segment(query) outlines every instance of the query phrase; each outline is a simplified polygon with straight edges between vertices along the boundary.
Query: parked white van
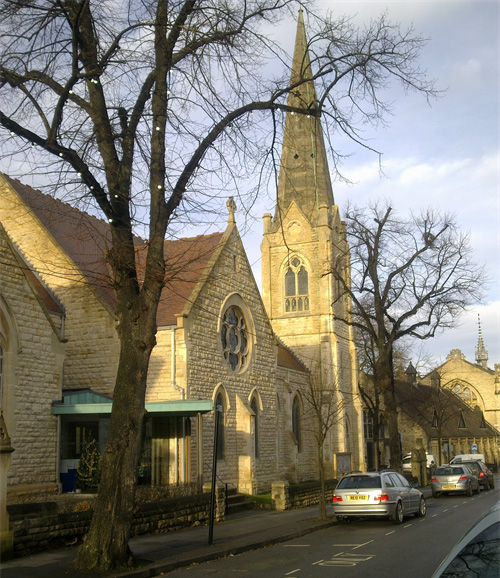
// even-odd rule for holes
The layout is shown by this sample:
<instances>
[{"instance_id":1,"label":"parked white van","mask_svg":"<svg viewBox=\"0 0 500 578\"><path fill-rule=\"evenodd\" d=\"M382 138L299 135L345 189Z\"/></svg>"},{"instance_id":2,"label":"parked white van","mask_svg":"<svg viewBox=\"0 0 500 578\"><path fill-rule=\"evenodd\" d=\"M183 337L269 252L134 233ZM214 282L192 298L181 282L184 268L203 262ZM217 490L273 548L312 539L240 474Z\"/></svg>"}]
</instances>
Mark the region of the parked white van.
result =
<instances>
[{"instance_id":1,"label":"parked white van","mask_svg":"<svg viewBox=\"0 0 500 578\"><path fill-rule=\"evenodd\" d=\"M411 460L412 458L411 453L406 455L403 459L402 469L403 473L412 473L412 467ZM426 452L426 462L427 462L426 466L429 470L433 466L437 465L436 461L435 456Z\"/></svg>"},{"instance_id":2,"label":"parked white van","mask_svg":"<svg viewBox=\"0 0 500 578\"><path fill-rule=\"evenodd\" d=\"M473 454L464 454L456 455L450 462L450 464L459 463L467 461L472 461L476 460L480 461L485 462L485 459L483 454L475 453Z\"/></svg>"}]
</instances>

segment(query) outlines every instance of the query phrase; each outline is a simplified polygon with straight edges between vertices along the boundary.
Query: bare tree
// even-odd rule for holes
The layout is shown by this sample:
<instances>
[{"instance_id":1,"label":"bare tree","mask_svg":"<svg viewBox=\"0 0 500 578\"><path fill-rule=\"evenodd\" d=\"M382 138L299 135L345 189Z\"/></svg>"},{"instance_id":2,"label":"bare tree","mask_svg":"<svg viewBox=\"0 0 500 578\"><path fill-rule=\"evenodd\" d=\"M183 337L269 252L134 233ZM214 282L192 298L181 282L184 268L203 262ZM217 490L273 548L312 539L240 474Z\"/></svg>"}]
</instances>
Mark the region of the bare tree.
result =
<instances>
[{"instance_id":1,"label":"bare tree","mask_svg":"<svg viewBox=\"0 0 500 578\"><path fill-rule=\"evenodd\" d=\"M358 387L365 411L367 412L371 431L371 438L373 446L373 455L368 457L370 466L377 471L383 463L380 445L382 432L385 432L386 414L380 390L373 385L379 380L374 379L375 361L377 354L372 335L358 330L355 334L355 339L360 375ZM394 343L393 360L393 370L395 380L407 380L406 369L416 356L415 364L417 368L431 368L432 362L430 354L424 350L422 343L416 345L407 339L401 339ZM367 446L367 454L369 449Z\"/></svg>"},{"instance_id":2,"label":"bare tree","mask_svg":"<svg viewBox=\"0 0 500 578\"><path fill-rule=\"evenodd\" d=\"M107 254L116 300L115 310L121 347L108 442L103 458L101 485L89 534L77 557L79 568L105 572L129 564L128 542L131 530L149 359L155 344L157 307L165 277L164 239L184 221L204 220L227 196L219 191L239 189L240 183L274 157L285 111L323 117L327 136L338 129L360 143L359 129L364 121L379 123L388 107L379 94L391 77L428 97L436 92L415 63L424 40L411 30L402 31L384 16L360 31L346 18L334 19L308 13L311 40L308 45L311 65L296 82L290 83L290 60L265 30L295 13L301 3L290 0L252 0L230 3L217 0L127 0L92 2L85 0L0 0L0 90L3 164L13 171L20 161L60 195L63 189L68 201L89 203L109 223L112 247ZM289 91L299 92L310 79L316 83L318 100L313 103L304 97L302 106L291 108L286 105ZM134 231L145 236L147 255L142 283L138 280L133 239ZM270 61L276 63L277 74L268 74Z\"/></svg>"},{"instance_id":3,"label":"bare tree","mask_svg":"<svg viewBox=\"0 0 500 578\"><path fill-rule=\"evenodd\" d=\"M432 338L438 332L455 326L461 313L470 305L479 302L486 279L484 267L474 262L468 235L460 231L454 218L429 209L419 214L412 214L407 218L402 218L386 203L376 203L367 208L347 207L345 219L350 250L351 283L346 283L342 274L343 264L331 272L343 287L342 295L349 295L353 304L352 317L343 320L365 336L371 347L371 371L376 389L382 396L388 429L391 467L401 470L401 453L394 385L394 353L397 342L408 339L421 340Z\"/></svg>"},{"instance_id":4,"label":"bare tree","mask_svg":"<svg viewBox=\"0 0 500 578\"><path fill-rule=\"evenodd\" d=\"M310 372L307 389L303 393L305 402L304 428L309 430L312 434L316 445L320 486L319 505L319 514L321 519L326 519L326 507L325 494L326 490L325 467L325 443L333 428L343 418L346 405L352 403L352 399L346 399L346 394L341 392L335 383L325 384L317 370Z\"/></svg>"}]
</instances>

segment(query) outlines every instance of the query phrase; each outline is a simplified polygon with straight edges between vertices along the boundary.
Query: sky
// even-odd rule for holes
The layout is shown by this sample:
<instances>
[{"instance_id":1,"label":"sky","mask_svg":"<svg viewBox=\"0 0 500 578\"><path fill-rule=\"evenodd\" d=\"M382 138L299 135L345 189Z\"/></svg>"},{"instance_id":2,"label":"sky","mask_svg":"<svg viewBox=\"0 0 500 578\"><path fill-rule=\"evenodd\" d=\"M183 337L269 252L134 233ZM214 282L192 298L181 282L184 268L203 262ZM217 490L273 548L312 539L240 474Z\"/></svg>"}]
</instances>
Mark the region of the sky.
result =
<instances>
[{"instance_id":1,"label":"sky","mask_svg":"<svg viewBox=\"0 0 500 578\"><path fill-rule=\"evenodd\" d=\"M371 144L383 153L381 175L377 156L347 142L339 143L340 152L348 156L341 170L351 184L339 181L332 173L335 200L342 213L348 200L360 206L379 199L390 200L399 213L404 215L430 207L454 213L461 229L469 232L477 261L485 264L490 280L483 303L468 310L462 317L459 327L425 342L425 348L437 363L444 362L451 349L460 349L469 361L474 362L478 335L478 313L480 317L483 338L489 354L489 368L500 362L500 225L499 108L499 0L434 0L352 1L320 0L316 2L317 9L352 16L356 23L362 24L386 11L390 20L401 23L403 28L413 25L418 33L429 39L421 54L420 65L445 93L442 97L429 104L421 94L406 93L394 86L384 98L393 101L393 116L387 119L389 126L364 133ZM269 192L252 209L253 220L245 220L241 212L235 215L256 280L260 287L260 246L262 239L262 215L274 211L273 191ZM297 23L291 19L274 31L291 56Z\"/></svg>"},{"instance_id":2,"label":"sky","mask_svg":"<svg viewBox=\"0 0 500 578\"><path fill-rule=\"evenodd\" d=\"M438 79L437 87L446 91L443 97L429 103L419 94L405 94L399 89L394 90L394 114L389 120L389 126L366 135L377 149L382 151L383 176L379 171L378 157L346 143L344 152L353 155L344 162L343 172L352 184L337 181L333 183L335 201L341 211L349 199L359 206L378 199L390 199L400 214L430 207L454 213L461 230L469 232L476 260L485 264L490 279L483 304L471 308L462 316L459 327L425 342L425 348L437 362L444 362L452 349L460 349L468 361L475 362L475 350L478 340L478 313L484 342L488 350L490 368L500 361L500 216L499 115L499 3L495 1L420 1L400 0L389 2L341 2L326 0L316 3L320 9L355 16L357 22L365 22L387 10L390 19L406 26L413 24L416 31L429 40L421 55L420 62L430 77ZM257 222L243 238L256 278L260 284L260 245L262 234L261 224ZM293 43L295 24L291 23L286 35ZM258 206L262 214L273 211L273 206Z\"/></svg>"}]
</instances>

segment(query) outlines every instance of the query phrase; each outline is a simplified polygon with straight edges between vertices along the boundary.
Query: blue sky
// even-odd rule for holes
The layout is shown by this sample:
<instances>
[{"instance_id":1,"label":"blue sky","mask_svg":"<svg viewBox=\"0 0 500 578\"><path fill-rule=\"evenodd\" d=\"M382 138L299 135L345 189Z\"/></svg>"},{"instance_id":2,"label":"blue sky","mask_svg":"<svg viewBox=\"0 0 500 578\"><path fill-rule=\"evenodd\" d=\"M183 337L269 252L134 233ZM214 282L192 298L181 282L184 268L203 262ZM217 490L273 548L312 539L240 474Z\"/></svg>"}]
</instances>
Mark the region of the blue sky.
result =
<instances>
[{"instance_id":1,"label":"blue sky","mask_svg":"<svg viewBox=\"0 0 500 578\"><path fill-rule=\"evenodd\" d=\"M343 174L351 181L351 186L334 179L334 197L341 210L349 199L360 206L376 199L389 199L401 214L430 207L454 213L461 228L470 233L477 260L486 265L490 280L484 304L466 311L458 328L426 342L426 348L438 362L443 362L451 349L461 349L469 361L474 361L478 332L478 313L481 319L483 337L489 352L489 367L500 362L500 211L499 122L499 1L440 0L350 1L321 0L315 3L318 9L353 16L358 23L365 23L387 10L389 18L405 27L413 24L416 31L429 40L421 55L420 63L429 76L438 80L438 87L446 90L445 95L429 105L421 95L411 93L407 95L396 85L384 97L394 102L394 116L388 119L389 126L364 133L382 153L383 177L379 172L378 157L347 142L339 142L340 153L351 154L342 167ZM245 220L241 207L236 217L257 282L260 286L260 245L262 238L262 215L274 209L275 191L270 191L253 206L250 219ZM273 31L291 56L293 50L296 22L291 19ZM221 215L201 231L185 231L186 236L224 227L225 215ZM9 172L9 165L0 158L0 169ZM25 178L27 184L40 185Z\"/></svg>"},{"instance_id":2,"label":"blue sky","mask_svg":"<svg viewBox=\"0 0 500 578\"><path fill-rule=\"evenodd\" d=\"M421 64L429 76L437 79L439 88L446 89L445 95L429 105L421 95L404 93L394 86L394 113L388 128L366 133L377 149L383 152L382 162L384 175L380 175L377 157L345 143L344 153L354 153L343 165L343 172L353 184L334 182L335 201L342 209L348 199L359 205L378 199L391 199L400 213L431 207L454 213L462 230L469 231L477 261L486 264L490 280L484 304L470 309L462 318L460 326L426 342L425 347L437 361L444 361L451 349L461 349L467 360L474 362L478 333L478 314L480 315L483 337L489 353L489 367L500 362L500 234L499 126L499 3L495 1L445 1L341 2L326 0L317 3L318 8L355 16L357 21L364 22L386 10L391 20L399 22L405 26L413 24L417 32L429 40L421 55ZM260 276L259 249L262 229L256 224L243 238L258 280ZM292 22L287 38L294 38ZM261 207L263 213L273 208Z\"/></svg>"}]
</instances>

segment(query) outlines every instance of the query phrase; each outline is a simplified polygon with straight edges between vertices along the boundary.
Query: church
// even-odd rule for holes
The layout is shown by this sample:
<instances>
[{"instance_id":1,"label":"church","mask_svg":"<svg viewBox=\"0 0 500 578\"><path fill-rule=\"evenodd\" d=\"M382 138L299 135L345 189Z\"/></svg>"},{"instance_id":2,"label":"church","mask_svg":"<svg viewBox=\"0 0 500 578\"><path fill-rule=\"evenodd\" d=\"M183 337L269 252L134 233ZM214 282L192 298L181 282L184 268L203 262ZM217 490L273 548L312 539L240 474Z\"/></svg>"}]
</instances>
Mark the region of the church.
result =
<instances>
[{"instance_id":1,"label":"church","mask_svg":"<svg viewBox=\"0 0 500 578\"><path fill-rule=\"evenodd\" d=\"M349 279L348 249L344 228L333 194L320 118L288 113L286 118L275 212L263 216L262 267L262 295L255 281L237 226L238 209L231 198L227 204L227 226L223 232L165 242L168 274L157 315L157 344L151 356L146 397L146 418L138 477L140 484L202 484L210 481L213 450L217 446L217 476L227 486L249 494L269 491L273 481L284 480L295 483L319 478L318 447L318 415L326 415L331 424L322 443L326 478L338 477L344 471L364 469L362 405L357 391L357 360L351 327L337 323L338 308L347 309L349 302L335 298L339 289L329 271L340 262ZM7 176L0 174L0 399L4 431L12 447L7 482L8 502L38 500L75 489L75 474L85 441L93 437L102 453L106 442L119 352L113 293L104 256L110 240L107 223ZM291 81L301 75L309 63L304 24L299 15ZM289 98L290 107L313 104L317 97L312 79ZM139 268L148 247L137 238L136 252Z\"/></svg>"}]
</instances>

